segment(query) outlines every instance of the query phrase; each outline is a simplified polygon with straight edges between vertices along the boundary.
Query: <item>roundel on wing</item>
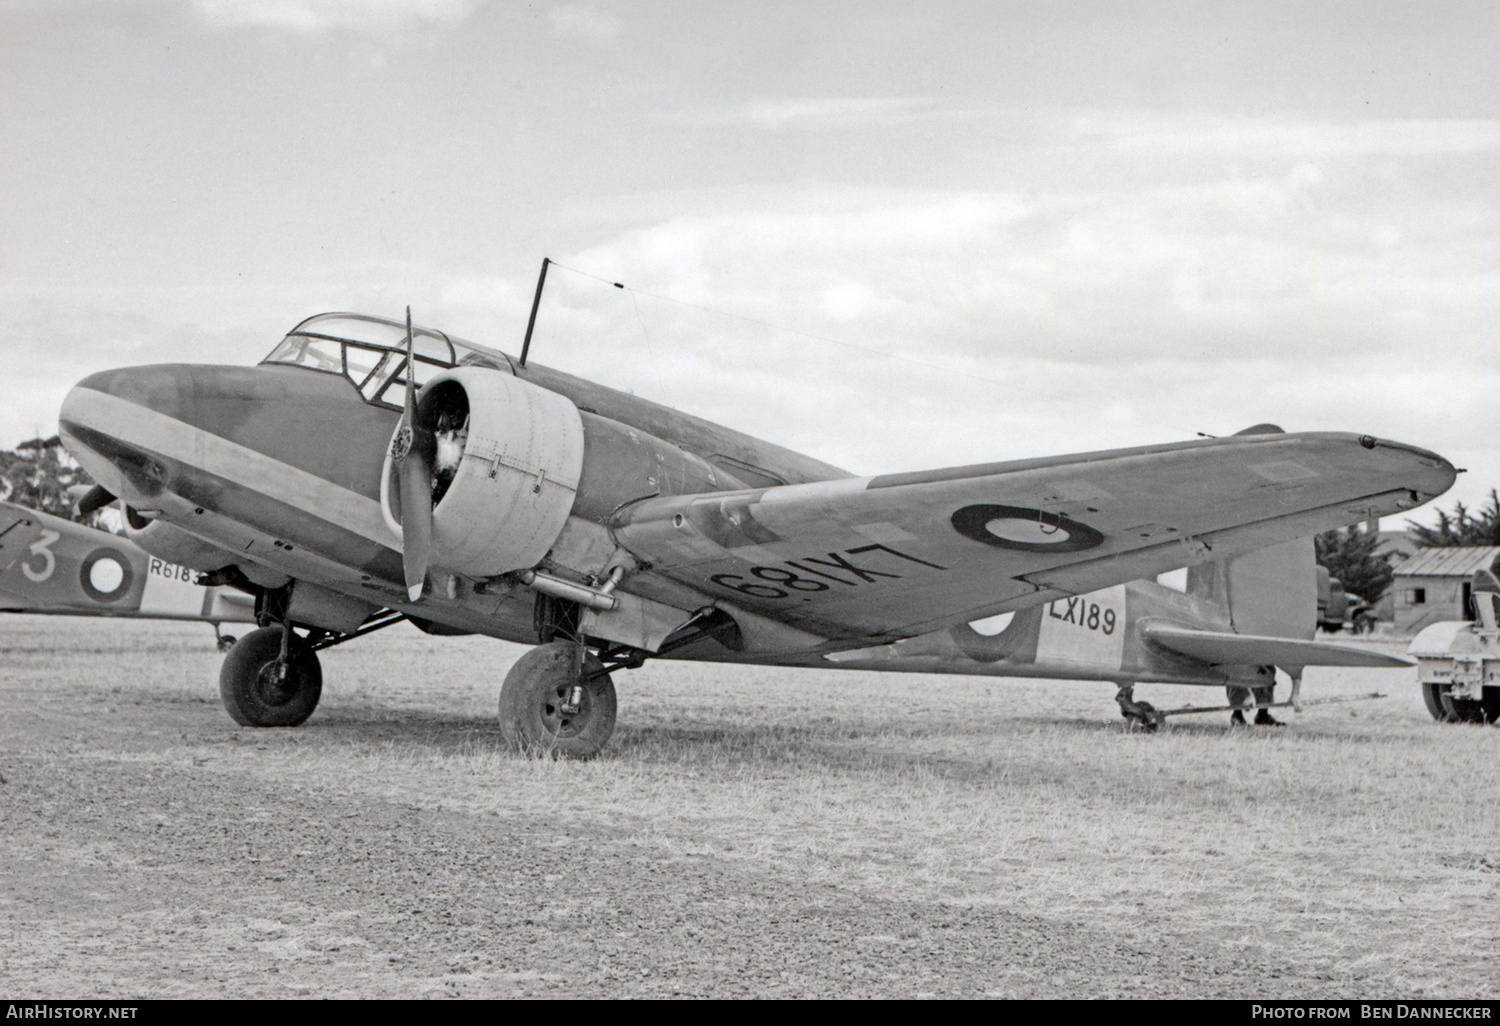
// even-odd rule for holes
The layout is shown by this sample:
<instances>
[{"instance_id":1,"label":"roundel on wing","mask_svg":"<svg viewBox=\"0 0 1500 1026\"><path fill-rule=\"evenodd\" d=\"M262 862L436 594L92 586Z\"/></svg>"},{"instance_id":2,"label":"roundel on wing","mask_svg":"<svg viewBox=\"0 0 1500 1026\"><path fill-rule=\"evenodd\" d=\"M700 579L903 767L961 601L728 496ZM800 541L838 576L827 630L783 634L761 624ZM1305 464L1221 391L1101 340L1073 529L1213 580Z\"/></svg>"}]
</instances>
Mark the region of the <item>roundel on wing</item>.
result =
<instances>
[{"instance_id":1,"label":"roundel on wing","mask_svg":"<svg viewBox=\"0 0 1500 1026\"><path fill-rule=\"evenodd\" d=\"M951 524L961 535L994 547L1031 552L1072 552L1095 547L1103 541L1103 535L1093 528L1058 514L1036 509L994 504L976 504L961 508L952 515Z\"/></svg>"},{"instance_id":2,"label":"roundel on wing","mask_svg":"<svg viewBox=\"0 0 1500 1026\"><path fill-rule=\"evenodd\" d=\"M82 561L80 572L80 583L85 593L95 601L107 603L118 600L130 591L134 575L129 559L117 551L109 548L98 548Z\"/></svg>"}]
</instances>

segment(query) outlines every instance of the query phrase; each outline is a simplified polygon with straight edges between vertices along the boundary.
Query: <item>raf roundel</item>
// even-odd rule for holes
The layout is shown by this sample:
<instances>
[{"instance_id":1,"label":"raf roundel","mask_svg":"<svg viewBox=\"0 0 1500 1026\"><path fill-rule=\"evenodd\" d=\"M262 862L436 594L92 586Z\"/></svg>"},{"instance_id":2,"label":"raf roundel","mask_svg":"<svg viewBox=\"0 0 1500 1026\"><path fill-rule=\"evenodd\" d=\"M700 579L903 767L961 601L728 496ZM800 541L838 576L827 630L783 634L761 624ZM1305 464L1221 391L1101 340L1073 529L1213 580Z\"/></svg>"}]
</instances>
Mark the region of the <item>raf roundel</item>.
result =
<instances>
[{"instance_id":1,"label":"raf roundel","mask_svg":"<svg viewBox=\"0 0 1500 1026\"><path fill-rule=\"evenodd\" d=\"M107 548L99 548L86 557L80 568L80 583L87 596L99 602L113 602L129 592L134 576L129 560L114 550Z\"/></svg>"},{"instance_id":2,"label":"raf roundel","mask_svg":"<svg viewBox=\"0 0 1500 1026\"><path fill-rule=\"evenodd\" d=\"M994 547L1032 552L1070 552L1092 548L1103 542L1103 535L1093 528L1058 514L1036 509L993 504L975 504L958 509L951 517L952 526L964 536Z\"/></svg>"}]
</instances>

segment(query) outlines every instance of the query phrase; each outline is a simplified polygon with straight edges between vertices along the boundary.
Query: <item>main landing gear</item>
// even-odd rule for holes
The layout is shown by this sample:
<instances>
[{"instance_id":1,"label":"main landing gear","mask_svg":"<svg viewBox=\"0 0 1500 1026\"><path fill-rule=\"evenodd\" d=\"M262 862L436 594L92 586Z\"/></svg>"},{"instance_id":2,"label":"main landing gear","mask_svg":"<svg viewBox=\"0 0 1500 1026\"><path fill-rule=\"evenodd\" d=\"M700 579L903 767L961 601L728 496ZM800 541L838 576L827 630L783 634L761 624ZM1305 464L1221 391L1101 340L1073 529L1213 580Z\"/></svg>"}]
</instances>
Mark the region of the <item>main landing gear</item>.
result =
<instances>
[{"instance_id":1,"label":"main landing gear","mask_svg":"<svg viewBox=\"0 0 1500 1026\"><path fill-rule=\"evenodd\" d=\"M289 621L262 627L231 641L220 675L220 695L227 712L238 725L254 727L293 727L305 722L315 709L321 696L322 674L317 652L404 620L404 614L375 614L352 633L341 634L309 628L305 637L294 632Z\"/></svg>"},{"instance_id":2,"label":"main landing gear","mask_svg":"<svg viewBox=\"0 0 1500 1026\"><path fill-rule=\"evenodd\" d=\"M598 754L613 732L618 704L612 680L599 658L575 642L553 641L528 651L512 666L503 683L499 700L500 729L507 742L527 754L586 759Z\"/></svg>"},{"instance_id":3,"label":"main landing gear","mask_svg":"<svg viewBox=\"0 0 1500 1026\"><path fill-rule=\"evenodd\" d=\"M310 644L287 627L276 626L257 629L239 639L231 648L221 667L220 692L225 708L236 722L243 726L267 727L299 725L311 715L321 696L322 675L319 661Z\"/></svg>"},{"instance_id":4,"label":"main landing gear","mask_svg":"<svg viewBox=\"0 0 1500 1026\"><path fill-rule=\"evenodd\" d=\"M538 603L538 640L542 643L518 659L505 678L499 696L499 725L506 741L526 754L585 759L595 756L609 740L616 722L617 699L610 673L639 667L648 659L714 638L735 651L739 643L735 622L721 611L705 609L651 652L578 635L578 609L550 600ZM306 636L297 633L285 617L284 601L279 611L274 604L261 617L262 627L241 637L230 650L220 670L220 694L226 709L237 724L254 727L298 726L309 718L320 699L322 678L317 652L409 618L388 610L372 616L356 630L345 634L305 626ZM418 627L433 633L435 626L411 617Z\"/></svg>"},{"instance_id":5,"label":"main landing gear","mask_svg":"<svg viewBox=\"0 0 1500 1026\"><path fill-rule=\"evenodd\" d=\"M499 701L500 730L508 743L529 755L590 759L605 746L614 729L618 702L611 675L615 670L639 668L648 658L660 656L714 638L735 651L739 643L735 622L719 610L705 610L664 641L654 653L582 636L578 633L578 608L573 604L538 595L536 622L539 645L518 659L503 681Z\"/></svg>"}]
</instances>

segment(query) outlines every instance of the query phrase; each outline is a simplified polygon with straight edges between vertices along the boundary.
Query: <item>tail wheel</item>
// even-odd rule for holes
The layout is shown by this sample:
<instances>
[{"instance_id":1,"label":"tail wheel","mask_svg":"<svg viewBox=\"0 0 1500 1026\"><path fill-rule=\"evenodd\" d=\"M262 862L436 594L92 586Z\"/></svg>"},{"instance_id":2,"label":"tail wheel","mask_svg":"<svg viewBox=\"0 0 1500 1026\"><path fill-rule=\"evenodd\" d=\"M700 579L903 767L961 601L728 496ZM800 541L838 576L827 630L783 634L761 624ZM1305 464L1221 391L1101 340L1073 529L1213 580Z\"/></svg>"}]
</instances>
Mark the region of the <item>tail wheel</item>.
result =
<instances>
[{"instance_id":1,"label":"tail wheel","mask_svg":"<svg viewBox=\"0 0 1500 1026\"><path fill-rule=\"evenodd\" d=\"M1500 719L1500 687L1487 686L1482 689L1483 696L1480 700L1456 697L1452 693L1453 686L1450 682L1436 681L1421 683L1424 702L1432 716L1440 722L1493 723Z\"/></svg>"},{"instance_id":2,"label":"tail wheel","mask_svg":"<svg viewBox=\"0 0 1500 1026\"><path fill-rule=\"evenodd\" d=\"M609 675L600 673L603 664L591 653L585 653L580 665L578 645L560 640L530 650L515 663L503 683L499 701L500 730L508 743L527 753L579 759L593 758L603 747L613 732L617 709L616 693Z\"/></svg>"},{"instance_id":3,"label":"tail wheel","mask_svg":"<svg viewBox=\"0 0 1500 1026\"><path fill-rule=\"evenodd\" d=\"M1146 732L1156 732L1165 721L1165 717L1154 708L1149 702L1136 703L1139 709L1139 713L1125 713L1124 716L1130 729L1140 729Z\"/></svg>"},{"instance_id":4,"label":"tail wheel","mask_svg":"<svg viewBox=\"0 0 1500 1026\"><path fill-rule=\"evenodd\" d=\"M283 627L268 627L253 631L239 639L230 650L221 667L220 682L221 699L231 718L241 725L259 727L295 726L304 722L315 709L321 695L321 667L317 656L306 641L294 634L289 637L286 661L281 660Z\"/></svg>"}]
</instances>

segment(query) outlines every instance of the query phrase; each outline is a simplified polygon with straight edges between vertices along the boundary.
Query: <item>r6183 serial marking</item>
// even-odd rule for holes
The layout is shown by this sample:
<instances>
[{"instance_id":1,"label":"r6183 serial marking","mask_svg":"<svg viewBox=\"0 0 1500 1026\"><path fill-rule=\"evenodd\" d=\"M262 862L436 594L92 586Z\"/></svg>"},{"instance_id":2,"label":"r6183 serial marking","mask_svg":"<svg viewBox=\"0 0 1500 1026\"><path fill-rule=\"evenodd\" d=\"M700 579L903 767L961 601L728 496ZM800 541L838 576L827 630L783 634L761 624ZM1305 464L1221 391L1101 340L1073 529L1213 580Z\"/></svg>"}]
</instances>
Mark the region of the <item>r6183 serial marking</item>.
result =
<instances>
[{"instance_id":1,"label":"r6183 serial marking","mask_svg":"<svg viewBox=\"0 0 1500 1026\"><path fill-rule=\"evenodd\" d=\"M198 574L189 568L169 563L153 556L149 561L148 571L151 575L163 577L169 580L191 583L196 583Z\"/></svg>"},{"instance_id":2,"label":"r6183 serial marking","mask_svg":"<svg viewBox=\"0 0 1500 1026\"><path fill-rule=\"evenodd\" d=\"M767 599L781 599L790 597L791 592L813 593L831 590L827 580L851 587L864 583L878 583L879 579L899 579L903 575L852 563L836 552L829 552L826 559L806 556L799 561L786 560L783 566L755 566L749 571L756 580L749 580L738 574L717 574L709 577L713 583L751 597ZM882 544L871 544L844 550L845 555L854 556L866 553L882 552L904 560L945 572L946 567L906 554Z\"/></svg>"}]
</instances>

